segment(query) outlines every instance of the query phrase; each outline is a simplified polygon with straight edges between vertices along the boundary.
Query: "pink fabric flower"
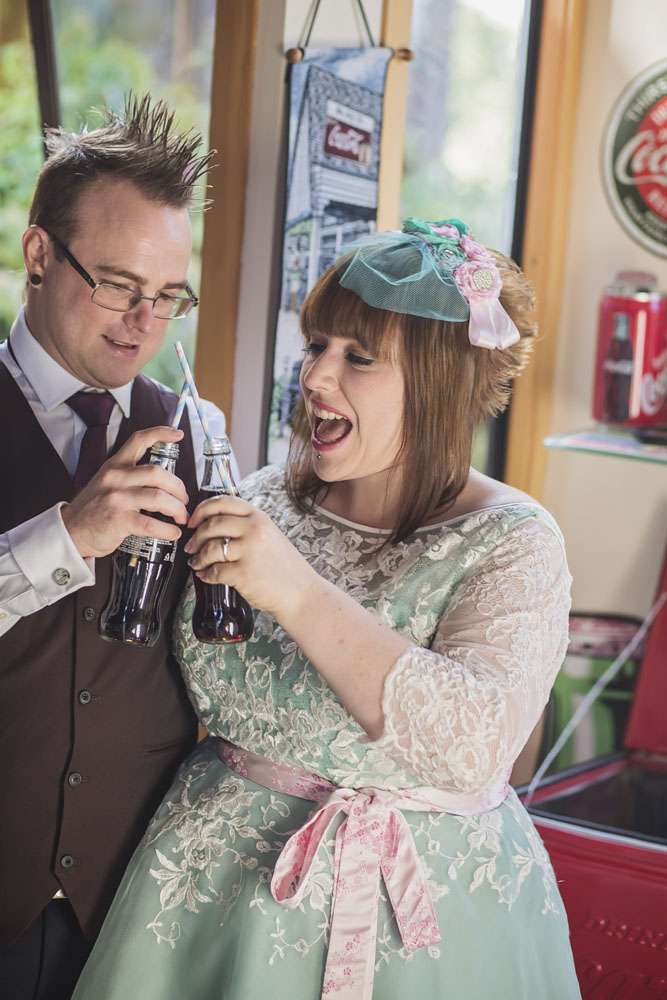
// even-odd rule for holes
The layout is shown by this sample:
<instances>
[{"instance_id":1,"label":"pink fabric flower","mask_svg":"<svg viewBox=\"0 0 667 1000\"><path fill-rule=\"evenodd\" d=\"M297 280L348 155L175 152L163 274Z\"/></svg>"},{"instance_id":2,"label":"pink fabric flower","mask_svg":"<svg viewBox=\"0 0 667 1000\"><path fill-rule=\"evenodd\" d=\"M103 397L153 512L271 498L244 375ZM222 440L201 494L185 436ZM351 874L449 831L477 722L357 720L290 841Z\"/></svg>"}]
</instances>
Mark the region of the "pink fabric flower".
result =
<instances>
[{"instance_id":1,"label":"pink fabric flower","mask_svg":"<svg viewBox=\"0 0 667 1000\"><path fill-rule=\"evenodd\" d=\"M493 261L490 257L487 261L469 260L459 266L454 270L453 275L457 287L466 300L485 298L498 298L502 287L502 283L499 272Z\"/></svg>"},{"instance_id":2,"label":"pink fabric flower","mask_svg":"<svg viewBox=\"0 0 667 1000\"><path fill-rule=\"evenodd\" d=\"M493 258L485 250L486 257L470 259L456 268L452 273L458 289L469 305L470 313L468 326L469 340L472 345L490 349L504 349L520 341L520 334L515 324L500 302L499 297L502 287L502 282L499 271Z\"/></svg>"},{"instance_id":3,"label":"pink fabric flower","mask_svg":"<svg viewBox=\"0 0 667 1000\"><path fill-rule=\"evenodd\" d=\"M434 233L451 239L458 240L459 236L459 230L453 225L446 224L444 225L431 227Z\"/></svg>"},{"instance_id":4,"label":"pink fabric flower","mask_svg":"<svg viewBox=\"0 0 667 1000\"><path fill-rule=\"evenodd\" d=\"M470 260L487 261L494 259L486 248L471 237L467 235L462 235L460 241L460 245L466 256Z\"/></svg>"}]
</instances>

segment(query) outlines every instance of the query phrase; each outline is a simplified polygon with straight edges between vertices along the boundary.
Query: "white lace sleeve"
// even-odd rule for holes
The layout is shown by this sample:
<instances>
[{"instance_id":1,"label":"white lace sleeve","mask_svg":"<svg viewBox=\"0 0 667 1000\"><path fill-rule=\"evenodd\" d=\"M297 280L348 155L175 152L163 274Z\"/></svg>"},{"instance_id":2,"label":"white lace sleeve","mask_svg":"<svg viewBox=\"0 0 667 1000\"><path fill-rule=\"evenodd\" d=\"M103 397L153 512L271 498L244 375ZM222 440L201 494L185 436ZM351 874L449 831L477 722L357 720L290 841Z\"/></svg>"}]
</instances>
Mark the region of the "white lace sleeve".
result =
<instances>
[{"instance_id":1,"label":"white lace sleeve","mask_svg":"<svg viewBox=\"0 0 667 1000\"><path fill-rule=\"evenodd\" d=\"M383 736L373 744L410 769L426 784L463 793L480 791L507 774L541 714L566 651L571 580L560 539L549 525L535 517L514 527L486 559L462 582L439 625L431 649L412 646L399 657L385 683L383 702L385 727Z\"/></svg>"}]
</instances>

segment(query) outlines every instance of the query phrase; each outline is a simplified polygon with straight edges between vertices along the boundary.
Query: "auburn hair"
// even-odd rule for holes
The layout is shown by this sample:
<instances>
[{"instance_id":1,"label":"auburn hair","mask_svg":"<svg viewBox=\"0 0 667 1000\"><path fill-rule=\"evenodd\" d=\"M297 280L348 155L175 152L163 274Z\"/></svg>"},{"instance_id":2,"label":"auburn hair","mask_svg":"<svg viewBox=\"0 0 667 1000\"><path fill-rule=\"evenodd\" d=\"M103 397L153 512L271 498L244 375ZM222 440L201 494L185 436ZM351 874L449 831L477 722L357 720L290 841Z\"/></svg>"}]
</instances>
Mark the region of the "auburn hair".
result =
<instances>
[{"instance_id":1,"label":"auburn hair","mask_svg":"<svg viewBox=\"0 0 667 1000\"><path fill-rule=\"evenodd\" d=\"M371 307L352 291L340 285L341 261L336 262L323 274L308 295L301 310L301 331L306 343L315 333L354 339L376 359L398 358L405 381L402 440L395 468L400 468L401 482L398 520L385 544L402 541L415 530L449 508L461 492L469 476L474 428L502 412L509 402L512 381L525 368L538 330L533 319L534 291L516 263L498 251L492 251L502 280L501 303L519 329L520 340L509 348L490 350L470 345L467 322L451 322L400 314ZM318 478L311 459L310 432L302 395L296 405L286 471L287 493L299 509L306 513L325 498L329 485Z\"/></svg>"}]
</instances>

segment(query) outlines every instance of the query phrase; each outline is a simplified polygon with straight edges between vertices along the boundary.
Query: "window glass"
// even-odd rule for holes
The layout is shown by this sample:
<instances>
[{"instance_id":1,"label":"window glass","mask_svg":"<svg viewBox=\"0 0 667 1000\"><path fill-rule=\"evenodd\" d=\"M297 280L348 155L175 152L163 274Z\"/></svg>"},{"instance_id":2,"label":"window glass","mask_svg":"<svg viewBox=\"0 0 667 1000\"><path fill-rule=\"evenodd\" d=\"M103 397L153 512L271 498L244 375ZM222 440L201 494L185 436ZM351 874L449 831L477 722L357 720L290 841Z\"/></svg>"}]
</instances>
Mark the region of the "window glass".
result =
<instances>
[{"instance_id":1,"label":"window glass","mask_svg":"<svg viewBox=\"0 0 667 1000\"><path fill-rule=\"evenodd\" d=\"M509 254L515 215L517 166L523 106L527 34L531 0L413 0L412 49L415 55L409 70L409 89L401 202L402 218L413 215L428 219L456 216L467 222L478 241ZM486 466L488 426L479 430L474 445L473 464L482 470Z\"/></svg>"},{"instance_id":2,"label":"window glass","mask_svg":"<svg viewBox=\"0 0 667 1000\"><path fill-rule=\"evenodd\" d=\"M196 127L208 139L213 45L215 21L215 0L155 0L150 4L138 4L129 0L52 0L60 96L64 127L78 129L85 123L93 129L100 119L93 109L107 106L121 110L126 93L131 89L138 93L150 92L155 98L164 98L174 111L180 128ZM191 363L194 357L197 317L196 308L185 319L170 323L161 351L146 368L147 373L178 390L183 382L173 347L174 340L181 340ZM194 243L189 279L195 290L199 290L203 228L203 212L195 209L192 214Z\"/></svg>"},{"instance_id":3,"label":"window glass","mask_svg":"<svg viewBox=\"0 0 667 1000\"><path fill-rule=\"evenodd\" d=\"M5 339L21 303L25 279L20 237L25 229L36 175L41 165L43 157L39 126L39 113L35 71L26 13L27 4L6 5L0 13L0 120L2 127L0 131L0 339Z\"/></svg>"}]
</instances>

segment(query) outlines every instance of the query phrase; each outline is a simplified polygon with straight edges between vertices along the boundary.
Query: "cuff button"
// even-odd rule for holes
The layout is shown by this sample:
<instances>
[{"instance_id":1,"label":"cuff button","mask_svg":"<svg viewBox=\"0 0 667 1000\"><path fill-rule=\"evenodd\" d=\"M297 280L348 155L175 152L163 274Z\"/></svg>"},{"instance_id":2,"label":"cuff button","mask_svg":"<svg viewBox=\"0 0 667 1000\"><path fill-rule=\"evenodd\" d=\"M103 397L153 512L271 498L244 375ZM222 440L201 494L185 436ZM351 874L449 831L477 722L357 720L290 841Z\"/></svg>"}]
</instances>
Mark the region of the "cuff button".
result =
<instances>
[{"instance_id":1,"label":"cuff button","mask_svg":"<svg viewBox=\"0 0 667 1000\"><path fill-rule=\"evenodd\" d=\"M52 574L52 578L57 585L64 586L70 582L71 576L70 572L65 568L59 566Z\"/></svg>"}]
</instances>

